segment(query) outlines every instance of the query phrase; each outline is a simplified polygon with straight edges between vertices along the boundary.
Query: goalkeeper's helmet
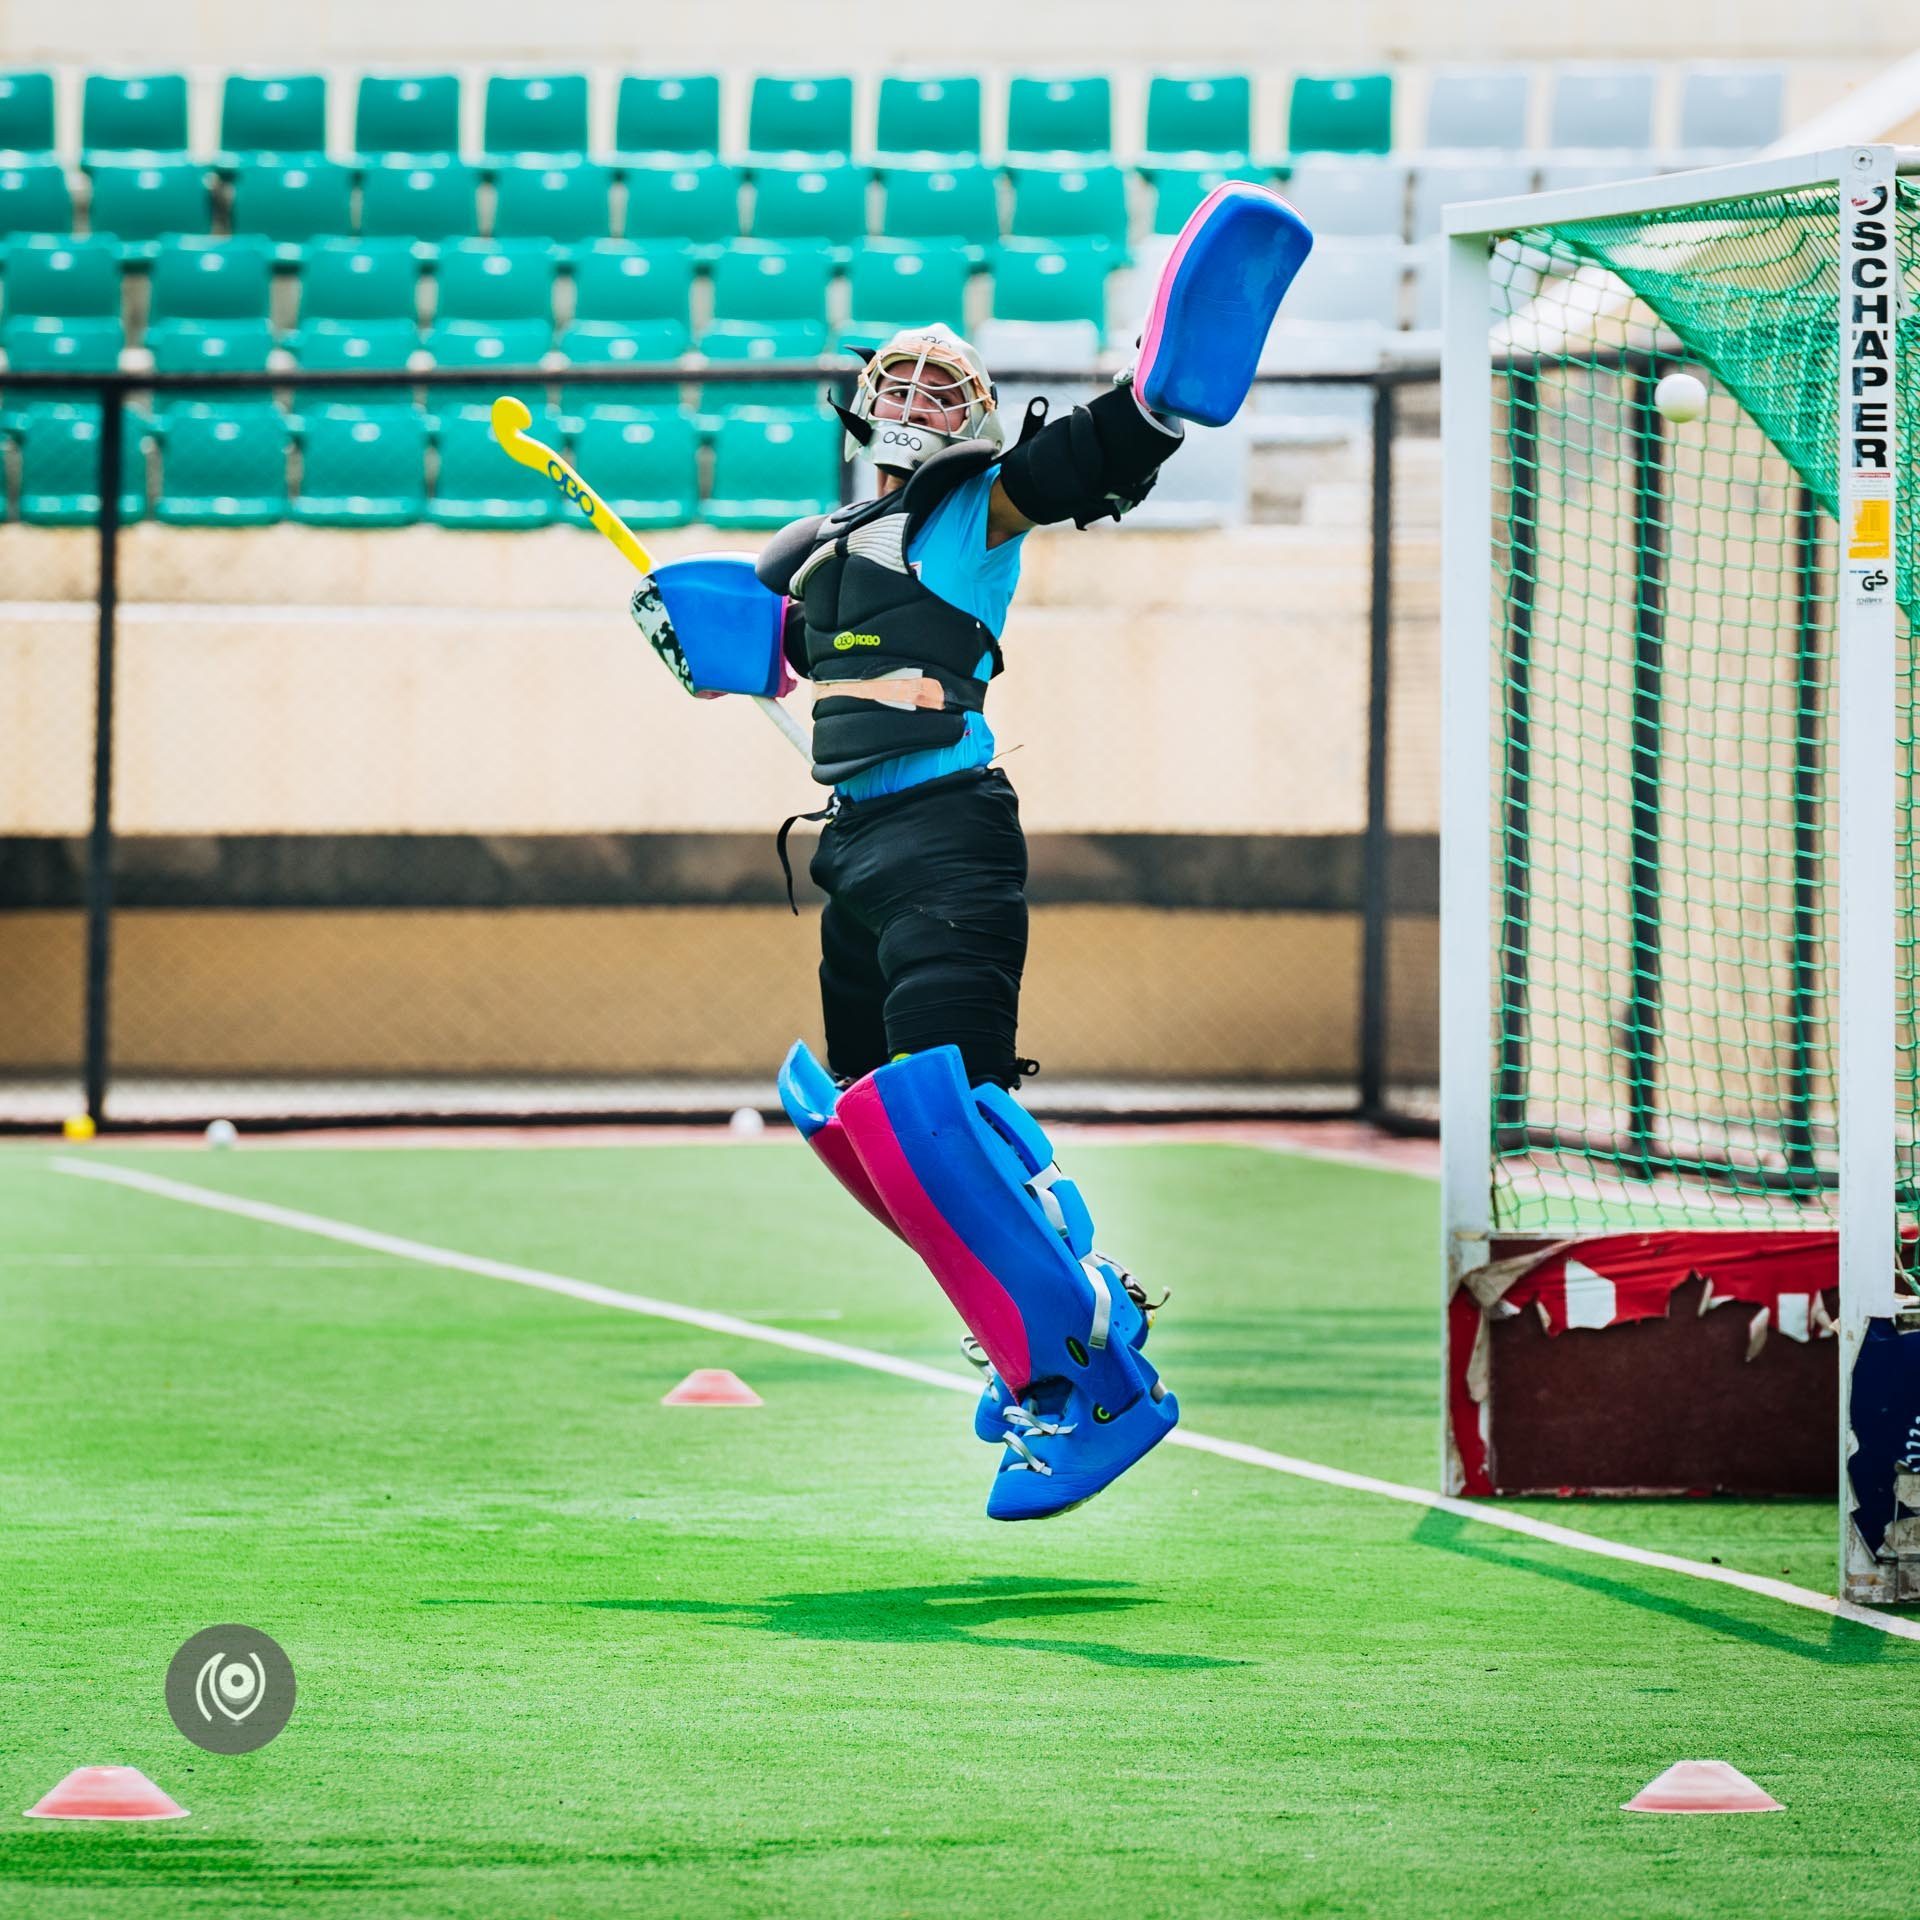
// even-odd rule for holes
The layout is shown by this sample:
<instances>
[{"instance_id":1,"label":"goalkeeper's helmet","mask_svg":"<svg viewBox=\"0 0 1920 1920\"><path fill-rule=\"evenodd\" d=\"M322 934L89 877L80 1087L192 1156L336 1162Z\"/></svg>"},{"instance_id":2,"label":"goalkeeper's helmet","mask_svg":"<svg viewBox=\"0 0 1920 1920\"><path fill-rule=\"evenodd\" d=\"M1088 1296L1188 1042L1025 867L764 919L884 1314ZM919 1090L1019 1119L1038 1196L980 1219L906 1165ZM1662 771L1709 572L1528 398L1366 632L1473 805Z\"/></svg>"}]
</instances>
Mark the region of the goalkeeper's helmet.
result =
<instances>
[{"instance_id":1,"label":"goalkeeper's helmet","mask_svg":"<svg viewBox=\"0 0 1920 1920\"><path fill-rule=\"evenodd\" d=\"M861 372L851 409L837 409L848 430L846 453L850 459L864 447L878 468L905 476L942 447L977 438L999 447L1003 437L994 388L978 351L943 324L901 330L876 349Z\"/></svg>"}]
</instances>

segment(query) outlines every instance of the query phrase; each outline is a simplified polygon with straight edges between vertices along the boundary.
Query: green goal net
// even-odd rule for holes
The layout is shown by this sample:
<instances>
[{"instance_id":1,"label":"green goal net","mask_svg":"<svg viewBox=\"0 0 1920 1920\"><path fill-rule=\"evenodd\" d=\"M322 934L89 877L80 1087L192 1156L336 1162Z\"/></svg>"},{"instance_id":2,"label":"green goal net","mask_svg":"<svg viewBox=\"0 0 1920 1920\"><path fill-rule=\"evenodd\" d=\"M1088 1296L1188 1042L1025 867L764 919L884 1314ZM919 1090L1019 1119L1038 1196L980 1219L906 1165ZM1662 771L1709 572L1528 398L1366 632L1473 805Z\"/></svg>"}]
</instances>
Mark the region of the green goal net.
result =
<instances>
[{"instance_id":1,"label":"green goal net","mask_svg":"<svg viewBox=\"0 0 1920 1920\"><path fill-rule=\"evenodd\" d=\"M1836 826L1833 688L1840 573L1840 205L1832 181L1711 204L1520 229L1487 242L1494 328L1492 1222L1496 1232L1559 1233L1654 1225L1823 1224L1832 1217L1836 1169ZM1899 637L1896 1005L1901 1187L1914 1179L1911 1119L1920 1105L1912 888L1920 687L1906 640L1915 594L1912 514L1902 514L1891 564ZM1902 381L1895 498L1907 499L1920 437L1920 381ZM1896 261L1910 293L1920 275L1915 183L1897 182ZM1654 399L1661 378L1679 371L1705 383L1705 413L1677 420Z\"/></svg>"}]
</instances>

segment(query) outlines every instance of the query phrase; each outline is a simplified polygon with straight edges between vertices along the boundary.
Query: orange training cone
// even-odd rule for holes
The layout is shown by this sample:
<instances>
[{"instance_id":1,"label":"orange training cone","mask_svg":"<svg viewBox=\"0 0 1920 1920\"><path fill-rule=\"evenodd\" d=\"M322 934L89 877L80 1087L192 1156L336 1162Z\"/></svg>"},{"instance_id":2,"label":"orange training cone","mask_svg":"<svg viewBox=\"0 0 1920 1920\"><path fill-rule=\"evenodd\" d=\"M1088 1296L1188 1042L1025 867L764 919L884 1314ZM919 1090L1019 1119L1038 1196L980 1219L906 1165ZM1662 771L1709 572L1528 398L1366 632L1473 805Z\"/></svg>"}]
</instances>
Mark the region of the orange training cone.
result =
<instances>
[{"instance_id":1,"label":"orange training cone","mask_svg":"<svg viewBox=\"0 0 1920 1920\"><path fill-rule=\"evenodd\" d=\"M1625 1805L1622 1810L1649 1813L1736 1813L1782 1811L1782 1805L1729 1763L1717 1761L1681 1761L1670 1767Z\"/></svg>"},{"instance_id":2,"label":"orange training cone","mask_svg":"<svg viewBox=\"0 0 1920 1920\"><path fill-rule=\"evenodd\" d=\"M27 1817L106 1820L168 1820L188 1817L188 1813L139 1769L131 1766L100 1765L76 1768L27 1812Z\"/></svg>"},{"instance_id":3,"label":"orange training cone","mask_svg":"<svg viewBox=\"0 0 1920 1920\"><path fill-rule=\"evenodd\" d=\"M662 1405L755 1406L763 1404L761 1398L734 1373L726 1369L702 1368L695 1371L662 1398Z\"/></svg>"}]
</instances>

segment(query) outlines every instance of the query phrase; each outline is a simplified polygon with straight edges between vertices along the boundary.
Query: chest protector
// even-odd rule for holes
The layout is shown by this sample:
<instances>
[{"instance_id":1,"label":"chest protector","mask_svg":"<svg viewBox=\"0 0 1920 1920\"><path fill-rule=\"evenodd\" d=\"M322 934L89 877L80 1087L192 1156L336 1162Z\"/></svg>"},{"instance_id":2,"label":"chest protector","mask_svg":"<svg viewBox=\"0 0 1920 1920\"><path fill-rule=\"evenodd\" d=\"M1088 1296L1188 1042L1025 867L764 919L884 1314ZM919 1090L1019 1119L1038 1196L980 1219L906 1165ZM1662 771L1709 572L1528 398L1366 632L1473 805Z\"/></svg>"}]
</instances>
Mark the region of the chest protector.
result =
<instances>
[{"instance_id":1,"label":"chest protector","mask_svg":"<svg viewBox=\"0 0 1920 1920\"><path fill-rule=\"evenodd\" d=\"M985 685L973 671L986 654L996 675L1003 665L998 644L988 627L927 588L907 566L906 551L930 514L963 483L992 466L1000 450L972 440L947 447L924 462L901 489L790 524L770 541L755 566L761 582L799 605L803 627L788 643L794 666L814 682L812 776L828 786L903 754L952 746L964 736L967 714L983 708Z\"/></svg>"}]
</instances>

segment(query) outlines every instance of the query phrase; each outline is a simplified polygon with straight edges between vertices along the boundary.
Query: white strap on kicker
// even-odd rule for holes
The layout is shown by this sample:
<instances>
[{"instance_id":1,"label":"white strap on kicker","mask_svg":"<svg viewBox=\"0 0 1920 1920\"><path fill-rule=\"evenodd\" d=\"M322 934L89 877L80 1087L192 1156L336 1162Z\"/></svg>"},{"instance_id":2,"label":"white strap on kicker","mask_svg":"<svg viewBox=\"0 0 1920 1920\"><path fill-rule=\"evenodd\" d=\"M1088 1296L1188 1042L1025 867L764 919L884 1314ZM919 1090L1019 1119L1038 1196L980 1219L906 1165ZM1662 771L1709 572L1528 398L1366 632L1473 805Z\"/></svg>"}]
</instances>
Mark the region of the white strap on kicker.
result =
<instances>
[{"instance_id":1,"label":"white strap on kicker","mask_svg":"<svg viewBox=\"0 0 1920 1920\"><path fill-rule=\"evenodd\" d=\"M1091 1349L1104 1349L1108 1343L1113 1307L1111 1284L1105 1272L1091 1257L1080 1263L1094 1284L1095 1294L1095 1310L1088 1342Z\"/></svg>"},{"instance_id":2,"label":"white strap on kicker","mask_svg":"<svg viewBox=\"0 0 1920 1920\"><path fill-rule=\"evenodd\" d=\"M1063 1208L1051 1190L1053 1185L1061 1176L1057 1163L1052 1163L1027 1181L1027 1187L1042 1209L1053 1229L1065 1239L1069 1231Z\"/></svg>"}]
</instances>

